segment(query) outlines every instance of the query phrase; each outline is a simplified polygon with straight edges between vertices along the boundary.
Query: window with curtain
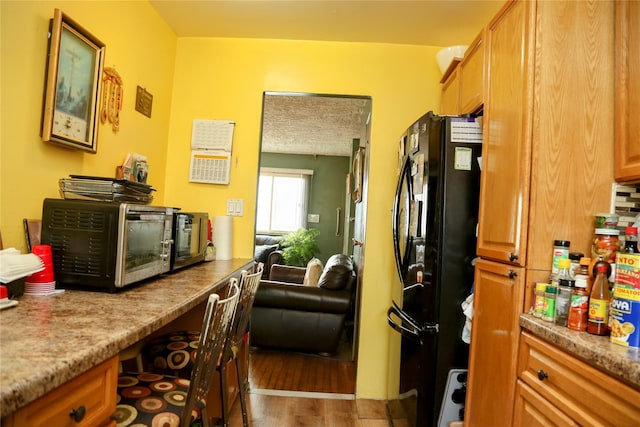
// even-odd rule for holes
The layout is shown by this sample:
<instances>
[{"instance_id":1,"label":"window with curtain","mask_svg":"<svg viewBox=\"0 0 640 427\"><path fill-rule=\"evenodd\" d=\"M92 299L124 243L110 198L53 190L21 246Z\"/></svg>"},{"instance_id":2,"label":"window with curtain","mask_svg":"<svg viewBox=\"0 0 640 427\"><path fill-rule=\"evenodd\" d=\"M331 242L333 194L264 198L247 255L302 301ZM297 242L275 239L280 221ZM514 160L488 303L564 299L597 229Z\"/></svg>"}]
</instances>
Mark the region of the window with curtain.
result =
<instances>
[{"instance_id":1,"label":"window with curtain","mask_svg":"<svg viewBox=\"0 0 640 427\"><path fill-rule=\"evenodd\" d=\"M259 177L258 190L256 227L258 233L270 234L287 233L301 228L306 228L307 204L311 178L313 174L312 170L269 168L261 168Z\"/></svg>"}]
</instances>

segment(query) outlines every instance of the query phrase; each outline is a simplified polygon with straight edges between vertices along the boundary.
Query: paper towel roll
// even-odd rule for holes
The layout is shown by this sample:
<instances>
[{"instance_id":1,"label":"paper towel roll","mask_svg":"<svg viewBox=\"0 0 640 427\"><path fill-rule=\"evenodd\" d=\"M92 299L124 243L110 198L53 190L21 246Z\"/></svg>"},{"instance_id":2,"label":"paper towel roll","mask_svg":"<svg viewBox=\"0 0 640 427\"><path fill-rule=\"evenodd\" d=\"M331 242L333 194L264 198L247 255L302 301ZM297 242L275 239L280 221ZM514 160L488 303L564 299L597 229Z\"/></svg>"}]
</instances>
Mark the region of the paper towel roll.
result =
<instances>
[{"instance_id":1,"label":"paper towel roll","mask_svg":"<svg viewBox=\"0 0 640 427\"><path fill-rule=\"evenodd\" d=\"M213 241L216 251L216 260L228 260L232 259L233 224L233 216L214 216L213 227Z\"/></svg>"}]
</instances>

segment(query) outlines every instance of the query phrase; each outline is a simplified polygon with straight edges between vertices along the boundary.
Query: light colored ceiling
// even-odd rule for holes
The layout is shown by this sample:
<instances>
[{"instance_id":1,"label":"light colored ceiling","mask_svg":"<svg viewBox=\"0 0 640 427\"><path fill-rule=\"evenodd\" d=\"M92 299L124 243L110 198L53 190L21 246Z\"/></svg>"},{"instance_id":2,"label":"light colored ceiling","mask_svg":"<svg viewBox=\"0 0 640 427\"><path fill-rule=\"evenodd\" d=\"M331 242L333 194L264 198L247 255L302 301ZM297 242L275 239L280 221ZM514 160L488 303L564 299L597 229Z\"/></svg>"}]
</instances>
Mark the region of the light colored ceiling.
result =
<instances>
[{"instance_id":1,"label":"light colored ceiling","mask_svg":"<svg viewBox=\"0 0 640 427\"><path fill-rule=\"evenodd\" d=\"M300 0L294 1L274 0L150 0L151 4L179 37L206 37L251 38L425 45L436 46L448 46L469 43L490 20L504 3L504 0L390 0ZM265 110L262 146L264 151L310 154L349 155L352 139L358 137L362 119L359 115L363 101L345 98L275 96L267 98L270 111Z\"/></svg>"},{"instance_id":2,"label":"light colored ceiling","mask_svg":"<svg viewBox=\"0 0 640 427\"><path fill-rule=\"evenodd\" d=\"M294 1L274 0L150 0L151 4L175 32L178 37L218 37L360 42L365 42L446 46L469 43L505 2L492 0L327 0L298 0Z\"/></svg>"},{"instance_id":3,"label":"light colored ceiling","mask_svg":"<svg viewBox=\"0 0 640 427\"><path fill-rule=\"evenodd\" d=\"M351 156L351 146L353 139L361 137L363 125L366 121L363 111L370 111L364 106L372 100L366 98L287 95L283 94L267 94L264 99L263 110L262 143L262 152L346 156Z\"/></svg>"}]
</instances>

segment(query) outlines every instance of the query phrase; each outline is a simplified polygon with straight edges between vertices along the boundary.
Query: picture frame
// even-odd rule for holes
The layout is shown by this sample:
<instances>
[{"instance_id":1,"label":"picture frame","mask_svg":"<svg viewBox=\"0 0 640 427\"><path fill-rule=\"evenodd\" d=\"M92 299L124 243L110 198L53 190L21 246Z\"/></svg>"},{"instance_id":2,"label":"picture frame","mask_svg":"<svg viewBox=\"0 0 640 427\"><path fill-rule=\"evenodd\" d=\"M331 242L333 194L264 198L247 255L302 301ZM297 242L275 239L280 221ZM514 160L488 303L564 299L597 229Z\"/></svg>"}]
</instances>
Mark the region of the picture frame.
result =
<instances>
[{"instance_id":1,"label":"picture frame","mask_svg":"<svg viewBox=\"0 0 640 427\"><path fill-rule=\"evenodd\" d=\"M97 145L99 110L99 101L102 81L101 77L106 45L59 9L55 9L50 28L41 135L43 141L93 153L97 153Z\"/></svg>"}]
</instances>

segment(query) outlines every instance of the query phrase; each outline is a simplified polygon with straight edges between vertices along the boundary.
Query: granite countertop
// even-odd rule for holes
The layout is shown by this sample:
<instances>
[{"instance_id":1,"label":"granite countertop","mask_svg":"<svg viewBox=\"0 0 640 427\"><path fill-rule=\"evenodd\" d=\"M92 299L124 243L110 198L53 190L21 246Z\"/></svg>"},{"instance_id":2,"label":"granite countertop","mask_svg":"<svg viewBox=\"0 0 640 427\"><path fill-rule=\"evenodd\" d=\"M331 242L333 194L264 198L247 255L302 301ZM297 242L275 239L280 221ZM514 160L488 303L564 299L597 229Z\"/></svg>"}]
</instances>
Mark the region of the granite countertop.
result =
<instances>
[{"instance_id":1,"label":"granite countertop","mask_svg":"<svg viewBox=\"0 0 640 427\"><path fill-rule=\"evenodd\" d=\"M640 390L640 349L628 348L610 342L609 337L596 336L583 332L574 331L564 327L548 322L529 314L521 314L520 319L520 326L524 329L580 359Z\"/></svg>"},{"instance_id":2,"label":"granite countertop","mask_svg":"<svg viewBox=\"0 0 640 427\"><path fill-rule=\"evenodd\" d=\"M126 288L117 293L110 293L70 290L51 296L35 296L25 295L17 298L17 306L0 311L0 392L1 416L6 416L111 357L182 315L206 300L209 294L226 283L229 277L252 264L250 259L233 259L235 260L206 262Z\"/></svg>"}]
</instances>

